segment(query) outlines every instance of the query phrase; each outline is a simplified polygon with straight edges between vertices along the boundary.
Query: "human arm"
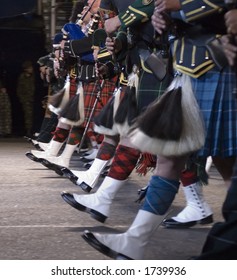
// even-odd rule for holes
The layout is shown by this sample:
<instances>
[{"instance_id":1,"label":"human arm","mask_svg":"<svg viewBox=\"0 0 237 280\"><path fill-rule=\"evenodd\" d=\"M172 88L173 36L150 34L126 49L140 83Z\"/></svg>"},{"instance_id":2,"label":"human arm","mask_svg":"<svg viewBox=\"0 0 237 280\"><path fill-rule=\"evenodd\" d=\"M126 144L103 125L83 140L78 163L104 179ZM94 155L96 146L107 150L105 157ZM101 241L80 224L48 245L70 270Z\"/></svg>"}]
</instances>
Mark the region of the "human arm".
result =
<instances>
[{"instance_id":1,"label":"human arm","mask_svg":"<svg viewBox=\"0 0 237 280\"><path fill-rule=\"evenodd\" d=\"M235 9L228 11L225 15L225 22L227 30L228 35L223 36L221 40L224 48L223 47L226 56L230 65L233 66L236 64L237 52L237 9Z\"/></svg>"},{"instance_id":2,"label":"human arm","mask_svg":"<svg viewBox=\"0 0 237 280\"><path fill-rule=\"evenodd\" d=\"M136 0L130 5L129 5L125 11L121 12L116 16L113 18L106 20L105 25L105 29L108 34L112 34L116 31L121 27L123 29L137 25L138 23L142 23L148 21L152 15L153 14L154 6L154 1L152 0L143 1L141 0Z\"/></svg>"},{"instance_id":3,"label":"human arm","mask_svg":"<svg viewBox=\"0 0 237 280\"><path fill-rule=\"evenodd\" d=\"M202 0L191 1L181 0L155 0L155 6L154 13L152 17L152 23L156 31L160 34L167 28L167 23L163 15L168 12L178 12L182 20L187 23L197 23L207 17L214 15L218 15L226 8L224 1L220 0L212 0L208 1Z\"/></svg>"},{"instance_id":4,"label":"human arm","mask_svg":"<svg viewBox=\"0 0 237 280\"><path fill-rule=\"evenodd\" d=\"M227 28L227 32L230 34L237 35L237 9L235 9L228 11L225 15L225 23Z\"/></svg>"}]
</instances>

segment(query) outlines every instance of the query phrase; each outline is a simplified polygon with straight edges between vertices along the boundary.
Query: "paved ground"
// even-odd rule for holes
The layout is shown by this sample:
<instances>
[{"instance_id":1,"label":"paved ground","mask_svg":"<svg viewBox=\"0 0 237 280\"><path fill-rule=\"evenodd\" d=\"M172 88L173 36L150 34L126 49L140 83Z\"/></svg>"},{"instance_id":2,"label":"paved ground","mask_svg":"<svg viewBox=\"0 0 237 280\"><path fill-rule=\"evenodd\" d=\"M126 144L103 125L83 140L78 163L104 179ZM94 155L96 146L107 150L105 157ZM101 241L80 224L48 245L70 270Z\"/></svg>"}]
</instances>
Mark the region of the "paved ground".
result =
<instances>
[{"instance_id":1,"label":"paved ground","mask_svg":"<svg viewBox=\"0 0 237 280\"><path fill-rule=\"evenodd\" d=\"M127 184L119 193L114 201L110 218L103 224L96 221L89 216L74 209L63 201L60 194L63 190L80 193L84 193L67 179L60 177L54 172L47 169L43 166L28 159L24 154L32 148L31 144L20 138L10 138L8 139L0 139L0 189L1 193L0 200L0 260L103 260L108 258L90 247L81 237L81 233L86 229L101 232L119 232L124 231L128 228L136 214L139 207L134 201L137 197L137 190L141 187L145 186L151 174L141 177L133 173ZM206 226L196 226L190 229L182 230L167 229L160 227L153 236L147 250L145 258L156 260L186 260L193 256L198 255L211 225ZM205 195L214 212L215 221L222 221L221 207L226 191L223 182L213 166L210 172L210 183L205 189ZM173 215L182 209L185 202L182 191L180 190L171 209ZM76 168L79 164L78 155L74 155L70 165Z\"/></svg>"}]
</instances>

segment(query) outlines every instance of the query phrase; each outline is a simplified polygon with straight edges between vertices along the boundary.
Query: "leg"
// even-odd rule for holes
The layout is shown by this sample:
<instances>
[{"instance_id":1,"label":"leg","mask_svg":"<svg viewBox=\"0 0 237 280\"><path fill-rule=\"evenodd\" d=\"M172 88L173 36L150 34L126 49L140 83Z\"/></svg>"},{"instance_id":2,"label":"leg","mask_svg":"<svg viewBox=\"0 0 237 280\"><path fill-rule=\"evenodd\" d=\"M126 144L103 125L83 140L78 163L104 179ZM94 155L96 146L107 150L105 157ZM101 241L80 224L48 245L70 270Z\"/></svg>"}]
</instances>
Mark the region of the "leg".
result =
<instances>
[{"instance_id":1,"label":"leg","mask_svg":"<svg viewBox=\"0 0 237 280\"><path fill-rule=\"evenodd\" d=\"M90 192L92 188L96 185L102 172L107 165L108 165L110 161L113 157L115 153L115 150L117 146L119 141L119 137L117 136L114 137L110 136L111 137L106 136L103 141L98 151L97 155L90 168L86 171L80 171L70 170L67 168L63 168L62 171L64 175L68 178L75 184L81 187L84 191L89 192Z\"/></svg>"},{"instance_id":2,"label":"leg","mask_svg":"<svg viewBox=\"0 0 237 280\"><path fill-rule=\"evenodd\" d=\"M53 134L53 133L56 129L58 122L58 117L56 114L52 113L50 117L44 118L40 131L40 132L36 140L32 139L29 139L29 140L35 147L38 150L44 151L48 149L48 145L51 140L52 140Z\"/></svg>"},{"instance_id":3,"label":"leg","mask_svg":"<svg viewBox=\"0 0 237 280\"><path fill-rule=\"evenodd\" d=\"M36 140L39 142L45 143L49 143L51 140L53 136L53 132L54 132L57 126L58 122L58 116L56 114L52 113L51 114L51 115L47 122L43 122L40 132L40 133Z\"/></svg>"},{"instance_id":4,"label":"leg","mask_svg":"<svg viewBox=\"0 0 237 280\"><path fill-rule=\"evenodd\" d=\"M91 128L89 128L86 134L86 135L88 138L90 142L90 144L92 148L89 154L88 154L82 157L86 161L91 161L95 159L99 150L99 145L96 138L95 133Z\"/></svg>"},{"instance_id":5,"label":"leg","mask_svg":"<svg viewBox=\"0 0 237 280\"><path fill-rule=\"evenodd\" d=\"M186 200L186 206L177 216L164 220L162 224L168 228L188 228L193 226L198 223L203 224L213 223L212 213L211 209L205 200L203 193L203 185L208 183L207 176L205 169L206 165L206 160L201 158L200 159L194 158L190 158L186 168L181 174L182 189L184 193Z\"/></svg>"},{"instance_id":6,"label":"leg","mask_svg":"<svg viewBox=\"0 0 237 280\"><path fill-rule=\"evenodd\" d=\"M157 162L157 167L155 171L155 174L151 179L148 186L147 192L143 206L142 206L129 229L125 233L117 234L100 234L87 231L84 232L83 237L89 244L107 256L117 259L143 259L145 249L151 236L156 228L163 220L163 216L167 211L172 203L173 199L174 199L179 187L179 179L181 171L184 167L186 157L178 158L170 158L158 157Z\"/></svg>"},{"instance_id":7,"label":"leg","mask_svg":"<svg viewBox=\"0 0 237 280\"><path fill-rule=\"evenodd\" d=\"M48 168L54 170L57 174L62 175L61 168L64 167L69 167L70 161L73 154L73 153L78 145L82 136L83 132L84 129L80 127L72 127L66 144L63 151L60 155L61 156L52 156L45 159L42 163L44 165Z\"/></svg>"},{"instance_id":8,"label":"leg","mask_svg":"<svg viewBox=\"0 0 237 280\"><path fill-rule=\"evenodd\" d=\"M237 234L236 236L237 228L237 168L237 160L234 167L233 175L229 189L222 208L222 212L225 220L224 222L214 224L207 237L202 249L202 253L195 259L208 260L231 260L229 259L237 260Z\"/></svg>"},{"instance_id":9,"label":"leg","mask_svg":"<svg viewBox=\"0 0 237 280\"><path fill-rule=\"evenodd\" d=\"M26 153L26 156L32 160L37 162L41 162L42 164L42 159L49 159L49 158L54 156L55 157L57 156L60 150L67 138L69 133L70 126L63 124L59 122L59 123L54 133L54 135L51 141L50 142L48 147L46 151L37 151L33 150L30 152Z\"/></svg>"},{"instance_id":10,"label":"leg","mask_svg":"<svg viewBox=\"0 0 237 280\"><path fill-rule=\"evenodd\" d=\"M110 213L110 207L114 198L116 194L119 190L124 184L131 173L135 167L140 154L140 152L135 149L121 144L126 142L122 141L118 146L115 153L109 172L102 183L97 192L89 195L81 195L68 193L66 192L62 193L63 199L73 207L81 211L85 211L90 213L92 217L102 222L106 220Z\"/></svg>"},{"instance_id":11,"label":"leg","mask_svg":"<svg viewBox=\"0 0 237 280\"><path fill-rule=\"evenodd\" d=\"M222 158L220 157L213 157L213 162L215 166L225 182L225 183L228 188L231 182L231 178L233 171L234 164L235 162L235 157Z\"/></svg>"}]
</instances>

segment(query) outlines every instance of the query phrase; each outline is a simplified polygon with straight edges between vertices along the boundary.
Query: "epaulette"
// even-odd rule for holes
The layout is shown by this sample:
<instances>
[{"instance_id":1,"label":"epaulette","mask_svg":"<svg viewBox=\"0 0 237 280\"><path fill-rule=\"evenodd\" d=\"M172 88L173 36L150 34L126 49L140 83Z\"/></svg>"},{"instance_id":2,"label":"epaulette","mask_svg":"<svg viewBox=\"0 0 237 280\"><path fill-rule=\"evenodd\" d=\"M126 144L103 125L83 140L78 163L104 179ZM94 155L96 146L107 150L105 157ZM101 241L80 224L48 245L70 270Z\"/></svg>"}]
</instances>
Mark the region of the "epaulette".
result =
<instances>
[{"instance_id":1,"label":"epaulette","mask_svg":"<svg viewBox=\"0 0 237 280\"><path fill-rule=\"evenodd\" d=\"M194 0L180 0L180 1L182 8L182 12L183 16L187 22L192 22L196 20L205 16L210 15L214 13L220 13L223 11L224 5L224 0L222 5L219 4L221 3L216 4L217 1L202 0L198 1Z\"/></svg>"},{"instance_id":2,"label":"epaulette","mask_svg":"<svg viewBox=\"0 0 237 280\"><path fill-rule=\"evenodd\" d=\"M137 1L132 5L128 6L127 10L124 12L119 14L119 18L121 22L121 26L124 27L133 26L131 25L135 24L139 22L142 23L148 21L153 13L154 7L154 1L152 0L142 0L138 2Z\"/></svg>"},{"instance_id":3,"label":"epaulette","mask_svg":"<svg viewBox=\"0 0 237 280\"><path fill-rule=\"evenodd\" d=\"M197 78L204 74L215 66L215 64L212 58L205 45L201 46L195 43L194 41L184 37L179 39L174 42L173 53L173 65L175 69L192 77Z\"/></svg>"},{"instance_id":4,"label":"epaulette","mask_svg":"<svg viewBox=\"0 0 237 280\"><path fill-rule=\"evenodd\" d=\"M97 56L97 57L100 63L101 62L105 62L111 60L112 60L112 56L110 52L109 53L106 47L102 48L101 48Z\"/></svg>"}]
</instances>

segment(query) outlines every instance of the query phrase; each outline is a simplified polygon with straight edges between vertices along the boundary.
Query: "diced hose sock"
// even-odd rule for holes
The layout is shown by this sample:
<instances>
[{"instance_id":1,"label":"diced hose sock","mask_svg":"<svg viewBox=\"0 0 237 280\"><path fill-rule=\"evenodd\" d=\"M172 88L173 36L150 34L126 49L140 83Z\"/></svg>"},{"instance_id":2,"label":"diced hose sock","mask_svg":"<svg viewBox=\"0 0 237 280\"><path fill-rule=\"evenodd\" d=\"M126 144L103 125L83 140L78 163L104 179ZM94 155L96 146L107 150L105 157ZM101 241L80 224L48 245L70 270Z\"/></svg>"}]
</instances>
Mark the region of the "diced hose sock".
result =
<instances>
[{"instance_id":1,"label":"diced hose sock","mask_svg":"<svg viewBox=\"0 0 237 280\"><path fill-rule=\"evenodd\" d=\"M57 127L54 133L53 140L58 142L63 143L67 138L69 134L69 130L68 129L64 129L59 127Z\"/></svg>"},{"instance_id":2,"label":"diced hose sock","mask_svg":"<svg viewBox=\"0 0 237 280\"><path fill-rule=\"evenodd\" d=\"M171 205L179 188L179 181L171 180L157 176L152 176L150 181L148 187L144 203L141 209L158 215L164 215L167 211Z\"/></svg>"},{"instance_id":3,"label":"diced hose sock","mask_svg":"<svg viewBox=\"0 0 237 280\"><path fill-rule=\"evenodd\" d=\"M140 152L136 149L121 145L118 145L115 154L108 176L118 180L126 180L131 173L134 169L140 155Z\"/></svg>"}]
</instances>

